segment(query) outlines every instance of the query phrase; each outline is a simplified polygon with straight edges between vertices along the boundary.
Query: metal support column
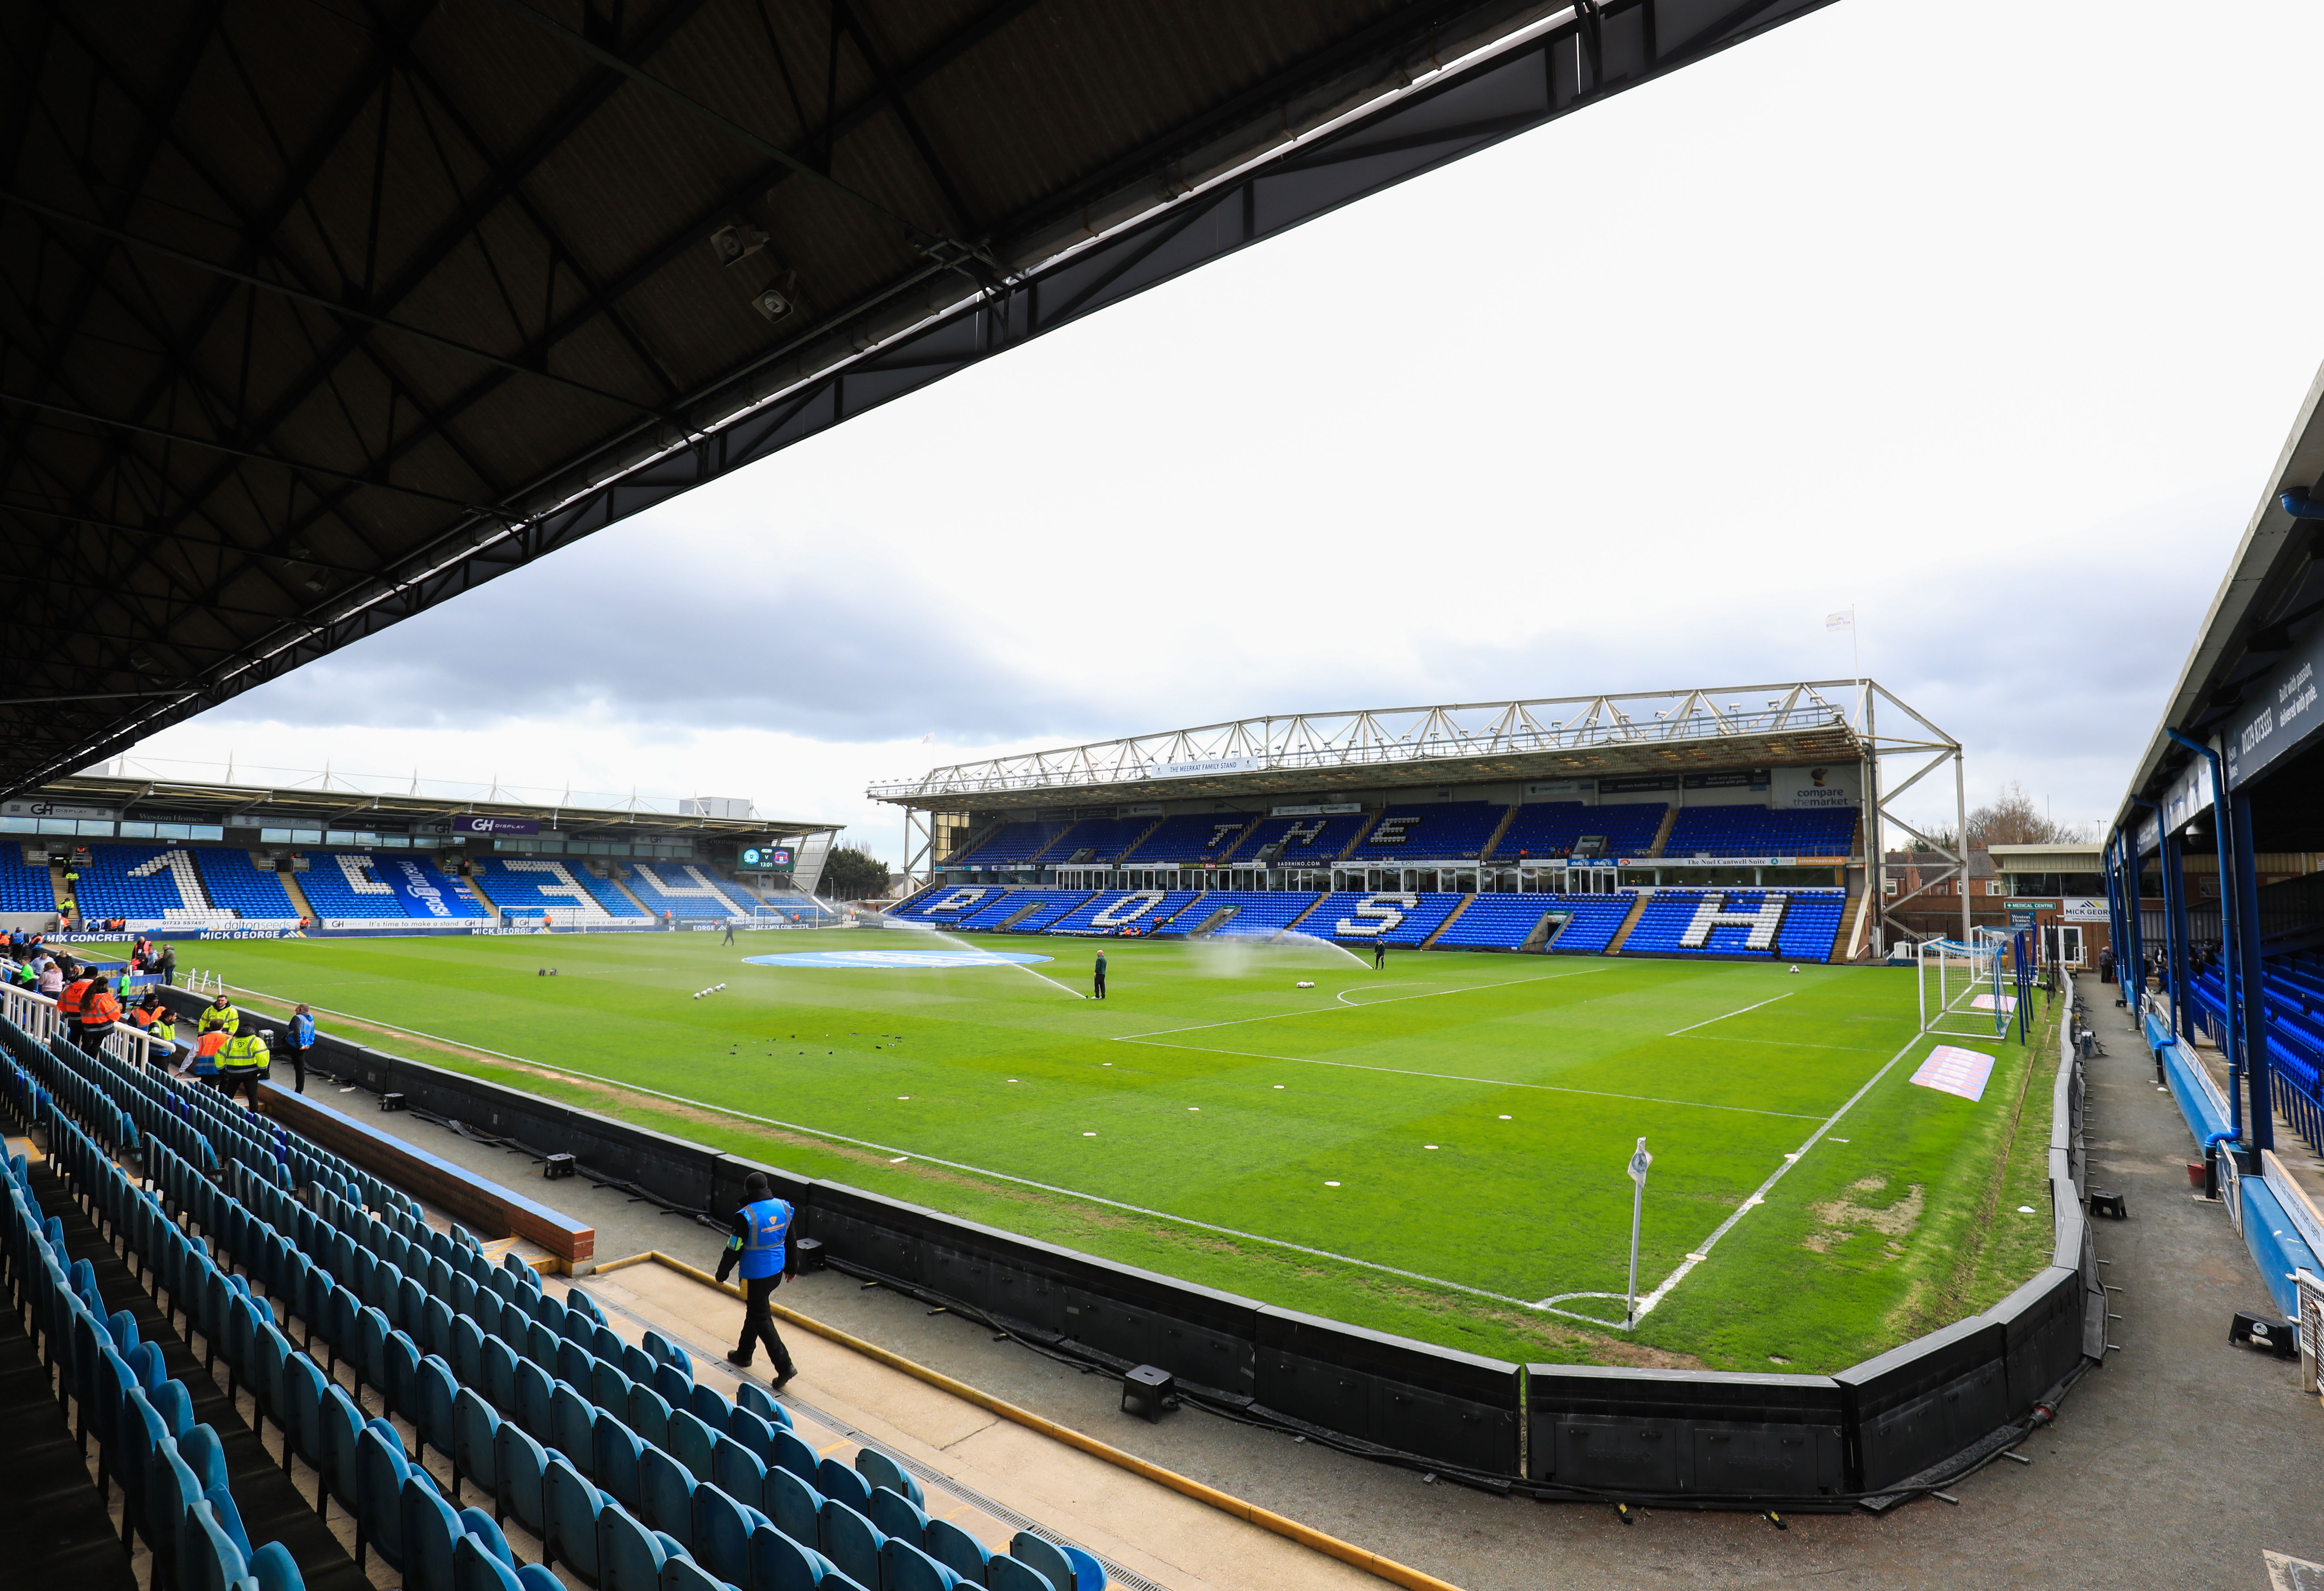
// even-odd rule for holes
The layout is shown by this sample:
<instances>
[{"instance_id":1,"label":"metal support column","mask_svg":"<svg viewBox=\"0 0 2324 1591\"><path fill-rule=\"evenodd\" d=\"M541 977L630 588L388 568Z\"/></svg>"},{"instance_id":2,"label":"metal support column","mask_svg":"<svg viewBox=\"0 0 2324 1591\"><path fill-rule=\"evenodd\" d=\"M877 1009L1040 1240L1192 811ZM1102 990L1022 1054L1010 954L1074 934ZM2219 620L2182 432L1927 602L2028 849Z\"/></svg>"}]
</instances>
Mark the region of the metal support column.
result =
<instances>
[{"instance_id":1,"label":"metal support column","mask_svg":"<svg viewBox=\"0 0 2324 1591\"><path fill-rule=\"evenodd\" d=\"M2215 843L2220 885L2221 961L2227 1016L2223 1035L2229 1073L2230 1130L2237 1142L2242 1140L2243 1074L2245 1025L2240 1016L2245 975L2238 953L2244 935L2230 906L2232 809L2227 799L2221 755L2212 747L2174 730L2165 730L2172 740L2204 758L2209 765Z\"/></svg>"},{"instance_id":2,"label":"metal support column","mask_svg":"<svg viewBox=\"0 0 2324 1591\"><path fill-rule=\"evenodd\" d=\"M2142 886L2143 853L2138 834L2135 809L2125 832L2124 912L2127 943L2117 950L2116 972L2135 1024L2141 1022L2139 1012L2144 991L2145 978L2144 960Z\"/></svg>"},{"instance_id":3,"label":"metal support column","mask_svg":"<svg viewBox=\"0 0 2324 1591\"><path fill-rule=\"evenodd\" d=\"M2176 832L2163 835L2162 866L2166 923L2167 965L2166 977L2177 1035L2191 1042L2194 1033L2190 1000L2190 947L2189 920L2186 906L2183 844Z\"/></svg>"},{"instance_id":4,"label":"metal support column","mask_svg":"<svg viewBox=\"0 0 2324 1591\"><path fill-rule=\"evenodd\" d=\"M2222 917L2232 908L2236 924L2235 938L2241 960L2240 1011L2249 1112L2246 1141L2253 1154L2273 1148L2273 1119L2264 977L2256 902L2255 860L2249 794L2238 791L2231 799L2234 830L2234 884L2232 905L2223 891Z\"/></svg>"}]
</instances>

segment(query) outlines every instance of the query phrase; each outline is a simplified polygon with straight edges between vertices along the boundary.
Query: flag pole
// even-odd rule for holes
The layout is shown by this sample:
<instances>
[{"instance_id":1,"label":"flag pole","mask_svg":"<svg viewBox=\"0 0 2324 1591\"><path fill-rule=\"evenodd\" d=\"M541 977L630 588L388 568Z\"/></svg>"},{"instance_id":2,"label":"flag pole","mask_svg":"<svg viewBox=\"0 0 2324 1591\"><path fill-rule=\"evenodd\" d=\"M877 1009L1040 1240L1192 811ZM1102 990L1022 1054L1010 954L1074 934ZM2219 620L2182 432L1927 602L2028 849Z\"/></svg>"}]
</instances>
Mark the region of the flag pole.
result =
<instances>
[{"instance_id":1,"label":"flag pole","mask_svg":"<svg viewBox=\"0 0 2324 1591\"><path fill-rule=\"evenodd\" d=\"M1630 1244L1628 1279L1626 1299L1625 1330L1636 1325L1637 1266L1644 1189L1652 1157L1646 1148L1646 1139L1642 1136L1638 1140L1628 1172L1634 1182L1633 1227Z\"/></svg>"}]
</instances>

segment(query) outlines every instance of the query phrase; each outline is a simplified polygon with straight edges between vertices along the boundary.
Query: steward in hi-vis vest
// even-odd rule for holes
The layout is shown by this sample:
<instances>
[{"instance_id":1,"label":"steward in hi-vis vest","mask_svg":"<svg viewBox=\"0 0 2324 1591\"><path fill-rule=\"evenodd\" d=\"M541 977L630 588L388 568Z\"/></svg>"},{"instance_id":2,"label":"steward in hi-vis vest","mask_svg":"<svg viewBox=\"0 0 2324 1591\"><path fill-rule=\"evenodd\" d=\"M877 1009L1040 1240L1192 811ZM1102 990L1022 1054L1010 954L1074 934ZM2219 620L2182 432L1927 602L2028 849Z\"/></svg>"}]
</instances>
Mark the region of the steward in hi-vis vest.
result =
<instances>
[{"instance_id":1,"label":"steward in hi-vis vest","mask_svg":"<svg viewBox=\"0 0 2324 1591\"><path fill-rule=\"evenodd\" d=\"M220 1030L231 1037L239 1031L240 1016L226 995L220 993L210 1006L203 1008L198 1032L202 1035Z\"/></svg>"},{"instance_id":2,"label":"steward in hi-vis vest","mask_svg":"<svg viewBox=\"0 0 2324 1591\"><path fill-rule=\"evenodd\" d=\"M770 1184L763 1173L753 1172L745 1181L746 1201L737 1214L734 1231L721 1259L715 1278L723 1283L739 1264L743 1280L746 1308L741 1339L727 1356L731 1363L746 1368L752 1364L754 1343L764 1341L777 1372L774 1383L779 1387L797 1374L791 1356L775 1329L769 1306L770 1296L781 1281L786 1262L788 1231L795 1215L791 1204L773 1196Z\"/></svg>"}]
</instances>

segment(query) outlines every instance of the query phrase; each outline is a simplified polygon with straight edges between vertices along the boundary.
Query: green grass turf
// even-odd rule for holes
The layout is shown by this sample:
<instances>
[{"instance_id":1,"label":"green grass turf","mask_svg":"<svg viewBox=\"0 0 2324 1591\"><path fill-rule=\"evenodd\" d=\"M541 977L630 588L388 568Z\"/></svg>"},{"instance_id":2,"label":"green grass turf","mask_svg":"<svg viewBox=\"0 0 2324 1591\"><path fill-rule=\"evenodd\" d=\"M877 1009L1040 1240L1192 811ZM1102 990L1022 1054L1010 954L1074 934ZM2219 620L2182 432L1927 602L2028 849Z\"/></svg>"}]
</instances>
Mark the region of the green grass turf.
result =
<instances>
[{"instance_id":1,"label":"green grass turf","mask_svg":"<svg viewBox=\"0 0 2324 1591\"><path fill-rule=\"evenodd\" d=\"M1907 1084L1933 1040L1917 1037L1912 974L1883 969L1394 952L1385 971L1330 949L1112 941L1110 1000L1086 1001L1088 943L998 935L981 944L1060 958L1038 968L834 970L750 966L745 954L942 945L924 935L862 930L750 934L728 948L702 934L206 943L180 952L233 984L560 1069L563 1079L340 1025L341 1032L787 1166L1278 1304L1502 1356L1750 1368L1834 1369L1998 1299L2047 1261L2047 1200L2020 1196L2045 1143L2051 1053L1960 1039L2002 1058L1981 1103ZM1655 1154L1640 1244L1639 1292L1651 1292L1779 1170L1785 1173L1631 1332L1529 1307L1562 1294L1573 1315L1619 1322L1632 1208L1625 1162L1641 1135Z\"/></svg>"}]
</instances>

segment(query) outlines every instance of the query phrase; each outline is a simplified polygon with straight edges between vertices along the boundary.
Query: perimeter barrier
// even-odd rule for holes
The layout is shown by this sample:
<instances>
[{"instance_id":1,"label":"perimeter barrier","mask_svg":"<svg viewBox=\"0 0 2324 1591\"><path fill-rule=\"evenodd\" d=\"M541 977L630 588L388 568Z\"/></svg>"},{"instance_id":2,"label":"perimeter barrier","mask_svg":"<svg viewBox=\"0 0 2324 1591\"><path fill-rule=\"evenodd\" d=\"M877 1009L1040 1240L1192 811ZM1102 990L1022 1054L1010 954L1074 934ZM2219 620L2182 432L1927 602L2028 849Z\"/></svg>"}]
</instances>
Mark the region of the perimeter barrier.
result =
<instances>
[{"instance_id":1,"label":"perimeter barrier","mask_svg":"<svg viewBox=\"0 0 2324 1591\"><path fill-rule=\"evenodd\" d=\"M816 1239L823 1262L989 1323L1038 1349L1119 1374L1143 1364L1171 1373L1185 1398L1217 1412L1485 1489L1560 1499L1759 1510L1882 1509L1960 1479L2048 1421L2068 1386L2104 1355L2106 1307L2083 1203L2083 1078L2073 1009L2061 1016L2049 1164L2054 1240L2051 1265L1993 1308L1831 1375L1766 1375L1509 1363L1289 1311L1054 1246L830 1181L812 1179L573 1106L322 1034L309 1066L378 1095L398 1094L406 1108L537 1154L572 1154L586 1176L723 1226L755 1172L796 1207L795 1237ZM166 998L189 1015L200 998L171 989Z\"/></svg>"}]
</instances>

